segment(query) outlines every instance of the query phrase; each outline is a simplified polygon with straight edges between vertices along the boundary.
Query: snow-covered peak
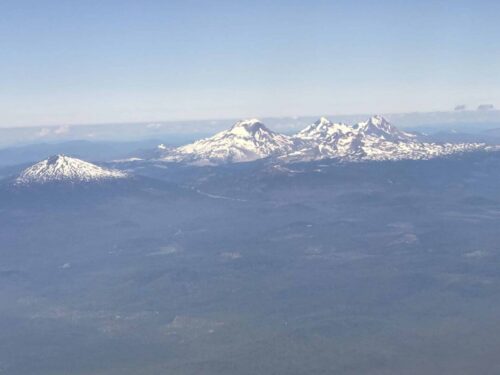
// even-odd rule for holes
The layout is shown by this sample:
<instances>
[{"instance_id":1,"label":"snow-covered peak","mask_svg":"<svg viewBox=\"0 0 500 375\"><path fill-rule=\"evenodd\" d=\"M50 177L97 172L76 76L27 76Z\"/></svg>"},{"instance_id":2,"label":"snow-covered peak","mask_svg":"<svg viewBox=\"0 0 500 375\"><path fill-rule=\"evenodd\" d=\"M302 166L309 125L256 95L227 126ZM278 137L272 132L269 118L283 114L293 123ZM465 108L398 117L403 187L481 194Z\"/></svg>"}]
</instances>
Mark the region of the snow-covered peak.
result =
<instances>
[{"instance_id":1,"label":"snow-covered peak","mask_svg":"<svg viewBox=\"0 0 500 375\"><path fill-rule=\"evenodd\" d=\"M260 128L265 127L263 123L258 119L254 118L255 119L248 119L239 121L234 124L230 129L243 129L252 130Z\"/></svg>"},{"instance_id":2,"label":"snow-covered peak","mask_svg":"<svg viewBox=\"0 0 500 375\"><path fill-rule=\"evenodd\" d=\"M353 161L358 160L388 160L411 159L426 159L442 155L479 149L484 146L477 144L450 144L444 145L419 142L415 134L405 132L400 130L380 115L376 115L363 122L352 125L330 123L325 117L320 119L300 132L293 138L297 140L295 150L287 155L282 156L282 160L295 161L303 161L330 158Z\"/></svg>"},{"instance_id":3,"label":"snow-covered peak","mask_svg":"<svg viewBox=\"0 0 500 375\"><path fill-rule=\"evenodd\" d=\"M415 135L400 130L394 126L381 115L377 115L370 117L367 121L358 123L353 127L357 132L361 136L371 136L393 141L406 141L411 139L415 137Z\"/></svg>"},{"instance_id":4,"label":"snow-covered peak","mask_svg":"<svg viewBox=\"0 0 500 375\"><path fill-rule=\"evenodd\" d=\"M16 184L25 185L35 183L62 182L78 183L79 182L88 182L113 179L128 177L126 173L120 171L100 167L94 164L75 158L70 157L63 155L55 155L33 165L23 171L15 181Z\"/></svg>"},{"instance_id":5,"label":"snow-covered peak","mask_svg":"<svg viewBox=\"0 0 500 375\"><path fill-rule=\"evenodd\" d=\"M257 119L251 119L247 120L240 121L234 124L228 131L228 132L237 136L244 137L255 137L259 133L274 133L267 128L264 124Z\"/></svg>"},{"instance_id":6,"label":"snow-covered peak","mask_svg":"<svg viewBox=\"0 0 500 375\"><path fill-rule=\"evenodd\" d=\"M389 123L382 115L375 115L371 117L370 117L367 122L372 124L375 126L383 126Z\"/></svg>"},{"instance_id":7,"label":"snow-covered peak","mask_svg":"<svg viewBox=\"0 0 500 375\"><path fill-rule=\"evenodd\" d=\"M366 130L367 129L379 129L388 132L395 129L383 116L379 115L374 115L367 120L358 123L353 126L356 129Z\"/></svg>"},{"instance_id":8,"label":"snow-covered peak","mask_svg":"<svg viewBox=\"0 0 500 375\"><path fill-rule=\"evenodd\" d=\"M323 116L322 115L314 124L314 125L321 126L328 126L332 124L330 120L327 118Z\"/></svg>"},{"instance_id":9,"label":"snow-covered peak","mask_svg":"<svg viewBox=\"0 0 500 375\"><path fill-rule=\"evenodd\" d=\"M298 133L295 137L299 139L305 140L314 139L324 139L333 136L337 134L344 134L352 132L352 128L348 125L341 123L333 123L325 117L321 117L321 118Z\"/></svg>"},{"instance_id":10,"label":"snow-covered peak","mask_svg":"<svg viewBox=\"0 0 500 375\"><path fill-rule=\"evenodd\" d=\"M202 165L227 163L228 162L242 162L251 161L268 157L277 154L287 153L292 148L293 142L290 137L274 132L269 129L257 119L238 121L229 129L218 133L211 137L178 148L167 154L163 159L169 161L182 161Z\"/></svg>"}]
</instances>

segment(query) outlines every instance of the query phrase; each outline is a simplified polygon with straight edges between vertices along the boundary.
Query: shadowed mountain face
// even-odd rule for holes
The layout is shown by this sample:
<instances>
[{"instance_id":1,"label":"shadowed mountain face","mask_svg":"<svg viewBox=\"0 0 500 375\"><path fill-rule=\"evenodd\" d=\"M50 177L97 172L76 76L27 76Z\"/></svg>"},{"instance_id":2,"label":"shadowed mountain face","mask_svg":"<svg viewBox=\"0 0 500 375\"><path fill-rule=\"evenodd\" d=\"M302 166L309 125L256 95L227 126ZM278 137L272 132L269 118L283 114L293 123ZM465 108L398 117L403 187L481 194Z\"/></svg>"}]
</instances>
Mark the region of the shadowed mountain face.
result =
<instances>
[{"instance_id":1,"label":"shadowed mountain face","mask_svg":"<svg viewBox=\"0 0 500 375\"><path fill-rule=\"evenodd\" d=\"M495 374L500 367L497 353L500 298L500 260L498 227L500 223L500 155L495 152L479 152L444 158L382 162L338 163L326 160L278 166L265 160L208 167L146 163L122 164L133 177L92 184L49 183L18 187L8 183L0 192L0 369L7 374L219 374L443 374Z\"/></svg>"}]
</instances>

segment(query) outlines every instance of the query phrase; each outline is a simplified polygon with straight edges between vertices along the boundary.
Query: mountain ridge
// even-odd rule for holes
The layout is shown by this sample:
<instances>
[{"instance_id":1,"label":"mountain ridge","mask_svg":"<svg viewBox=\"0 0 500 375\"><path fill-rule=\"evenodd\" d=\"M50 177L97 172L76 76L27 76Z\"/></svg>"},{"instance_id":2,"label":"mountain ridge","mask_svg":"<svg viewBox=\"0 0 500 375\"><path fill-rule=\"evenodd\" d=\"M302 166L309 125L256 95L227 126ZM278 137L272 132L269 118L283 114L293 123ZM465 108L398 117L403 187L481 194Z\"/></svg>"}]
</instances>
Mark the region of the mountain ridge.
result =
<instances>
[{"instance_id":1,"label":"mountain ridge","mask_svg":"<svg viewBox=\"0 0 500 375\"><path fill-rule=\"evenodd\" d=\"M178 162L201 166L254 161L259 159L272 158L284 163L328 159L337 159L345 161L379 160L425 159L481 149L486 145L478 143L435 143L419 141L417 134L400 130L380 115L375 115L364 121L351 125L343 123L334 123L323 117L292 136L281 134L268 129L259 119L241 120L227 130L217 133L213 136L170 150L166 150L161 160L171 162Z\"/></svg>"}]
</instances>

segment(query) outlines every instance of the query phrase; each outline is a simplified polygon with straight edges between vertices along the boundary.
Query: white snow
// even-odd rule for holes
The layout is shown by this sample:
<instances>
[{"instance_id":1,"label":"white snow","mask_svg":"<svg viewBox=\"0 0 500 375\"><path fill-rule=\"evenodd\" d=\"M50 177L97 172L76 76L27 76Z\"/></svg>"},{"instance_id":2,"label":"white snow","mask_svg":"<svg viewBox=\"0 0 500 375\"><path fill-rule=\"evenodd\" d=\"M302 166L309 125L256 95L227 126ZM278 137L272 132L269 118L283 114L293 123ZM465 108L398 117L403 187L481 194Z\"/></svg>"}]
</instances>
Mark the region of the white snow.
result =
<instances>
[{"instance_id":1,"label":"white snow","mask_svg":"<svg viewBox=\"0 0 500 375\"><path fill-rule=\"evenodd\" d=\"M121 171L111 169L103 168L91 163L78 159L62 155L56 155L33 165L23 171L15 181L16 184L25 185L34 183L63 182L88 182L129 177L126 173Z\"/></svg>"},{"instance_id":2,"label":"white snow","mask_svg":"<svg viewBox=\"0 0 500 375\"><path fill-rule=\"evenodd\" d=\"M238 122L229 129L218 133L211 137L178 148L167 154L163 159L169 161L179 161L188 162L195 165L213 165L231 162L244 162L251 161L283 153L293 149L293 142L290 137L271 131L257 119L252 119Z\"/></svg>"},{"instance_id":3,"label":"white snow","mask_svg":"<svg viewBox=\"0 0 500 375\"><path fill-rule=\"evenodd\" d=\"M415 134L401 131L381 116L376 115L370 118L369 120L352 125L341 124L335 124L323 118L301 131L294 137L302 142L302 147L280 158L286 161L302 161L332 158L349 161L372 160L428 159L449 154L483 149L485 145L476 143L470 144L450 144L425 143L418 141Z\"/></svg>"},{"instance_id":4,"label":"white snow","mask_svg":"<svg viewBox=\"0 0 500 375\"><path fill-rule=\"evenodd\" d=\"M275 156L280 162L295 162L328 159L337 159L345 161L380 160L425 159L487 148L484 144L472 143L428 143L419 141L417 135L400 130L381 116L376 115L363 122L351 125L342 123L332 123L324 116L292 137L271 131L257 119L244 120L236 123L230 129L218 133L211 137L171 150L166 150L160 159L172 162L183 162L199 166L214 165L228 163L246 162Z\"/></svg>"}]
</instances>

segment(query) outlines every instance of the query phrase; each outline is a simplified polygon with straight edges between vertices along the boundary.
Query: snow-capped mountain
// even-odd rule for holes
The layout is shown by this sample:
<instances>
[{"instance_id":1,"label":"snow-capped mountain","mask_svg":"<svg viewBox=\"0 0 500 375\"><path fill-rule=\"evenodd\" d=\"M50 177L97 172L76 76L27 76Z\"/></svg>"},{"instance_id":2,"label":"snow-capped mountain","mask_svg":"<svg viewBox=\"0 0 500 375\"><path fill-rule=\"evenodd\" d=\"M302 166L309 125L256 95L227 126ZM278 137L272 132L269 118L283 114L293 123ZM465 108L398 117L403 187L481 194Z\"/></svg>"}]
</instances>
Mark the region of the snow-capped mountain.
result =
<instances>
[{"instance_id":1,"label":"snow-capped mountain","mask_svg":"<svg viewBox=\"0 0 500 375\"><path fill-rule=\"evenodd\" d=\"M213 136L175 149L167 153L163 160L170 161L186 162L198 165L213 165L225 163L247 162L276 155L282 155L293 151L294 147L294 140L287 136L271 131L257 119L239 121L229 129L218 133Z\"/></svg>"},{"instance_id":2,"label":"snow-capped mountain","mask_svg":"<svg viewBox=\"0 0 500 375\"><path fill-rule=\"evenodd\" d=\"M397 128L390 123L383 117L379 115L376 115L367 120L367 121L356 124L353 127L358 134L363 137L373 137L382 139L387 141L398 142L405 142L414 140L417 136L414 134L402 131Z\"/></svg>"},{"instance_id":3,"label":"snow-capped mountain","mask_svg":"<svg viewBox=\"0 0 500 375\"><path fill-rule=\"evenodd\" d=\"M317 141L325 139L330 138L341 136L348 133L352 131L352 129L349 125L342 123L332 123L326 118L322 116L319 120L305 128L296 135L296 139L297 138L308 141L314 140Z\"/></svg>"},{"instance_id":4,"label":"snow-capped mountain","mask_svg":"<svg viewBox=\"0 0 500 375\"><path fill-rule=\"evenodd\" d=\"M349 155L351 152L351 142L355 135L355 131L352 126L342 123L332 123L326 117L321 117L318 121L307 127L293 137L297 140L296 144L299 146L292 152L281 157L290 161L298 161L315 160L325 158L333 158L337 155Z\"/></svg>"},{"instance_id":5,"label":"snow-capped mountain","mask_svg":"<svg viewBox=\"0 0 500 375\"><path fill-rule=\"evenodd\" d=\"M427 159L452 154L483 149L485 145L476 143L439 143L421 142L416 134L403 131L394 126L381 116L374 116L366 121L352 125L341 123L332 123L324 116L292 137L271 131L257 119L236 122L230 129L220 132L213 136L175 149L166 149L160 145L157 152L161 151L161 161L180 162L198 165L212 165L252 161L272 157L279 162L299 162L326 159L336 159L344 161L418 159Z\"/></svg>"},{"instance_id":6,"label":"snow-capped mountain","mask_svg":"<svg viewBox=\"0 0 500 375\"><path fill-rule=\"evenodd\" d=\"M331 123L327 118L322 118L295 135L294 138L300 141L295 143L301 146L292 152L281 157L284 161L304 161L331 158L350 161L363 160L389 160L412 159L426 159L461 152L476 150L485 147L481 144L450 144L425 143L418 141L416 134L401 131L381 116L373 116L369 120L352 125L348 125L340 123Z\"/></svg>"},{"instance_id":7,"label":"snow-capped mountain","mask_svg":"<svg viewBox=\"0 0 500 375\"><path fill-rule=\"evenodd\" d=\"M129 177L126 173L116 170L103 168L91 163L75 158L70 157L63 155L56 155L37 163L26 169L15 179L15 184L20 185L41 184L53 182L67 182L71 183L88 182L96 182L106 180L124 178Z\"/></svg>"}]
</instances>

